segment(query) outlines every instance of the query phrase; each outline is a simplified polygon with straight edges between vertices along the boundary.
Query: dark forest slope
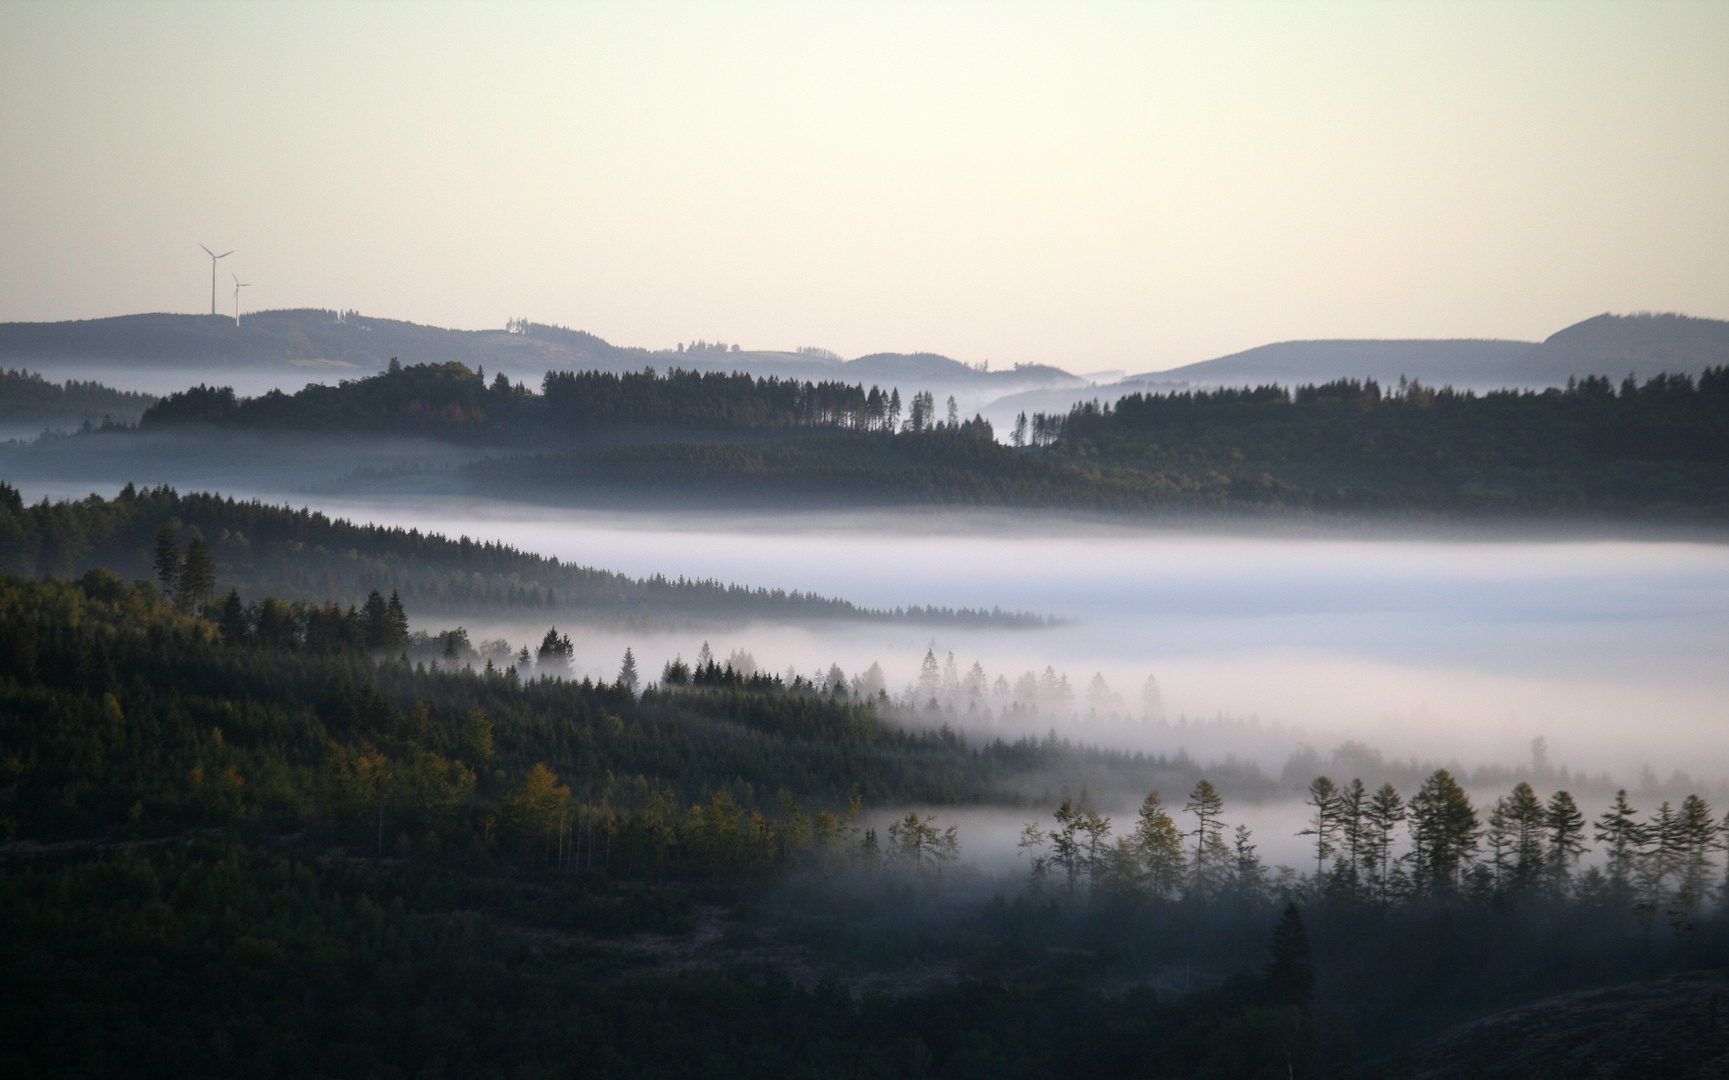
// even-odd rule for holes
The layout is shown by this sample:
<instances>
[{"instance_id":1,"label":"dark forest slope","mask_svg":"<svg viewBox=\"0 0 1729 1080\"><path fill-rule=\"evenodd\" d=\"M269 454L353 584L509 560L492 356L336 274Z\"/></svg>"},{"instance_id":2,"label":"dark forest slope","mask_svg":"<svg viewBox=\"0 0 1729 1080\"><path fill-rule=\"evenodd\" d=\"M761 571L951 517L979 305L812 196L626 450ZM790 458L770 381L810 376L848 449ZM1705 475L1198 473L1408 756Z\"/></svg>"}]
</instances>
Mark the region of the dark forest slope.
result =
<instances>
[{"instance_id":1,"label":"dark forest slope","mask_svg":"<svg viewBox=\"0 0 1729 1080\"><path fill-rule=\"evenodd\" d=\"M585 614L613 618L899 618L921 621L1040 625L1038 616L930 609L871 612L843 600L707 581L629 578L621 574L559 562L503 545L333 519L320 513L161 488L136 491L130 485L112 501L93 496L81 501L24 505L15 490L0 483L0 570L16 573L69 575L100 565L132 578L153 579L155 543L163 523L174 523L183 541L202 536L215 556L217 590L239 589L247 598L267 594L294 600L359 604L373 588L398 591L410 606L429 611Z\"/></svg>"}]
</instances>

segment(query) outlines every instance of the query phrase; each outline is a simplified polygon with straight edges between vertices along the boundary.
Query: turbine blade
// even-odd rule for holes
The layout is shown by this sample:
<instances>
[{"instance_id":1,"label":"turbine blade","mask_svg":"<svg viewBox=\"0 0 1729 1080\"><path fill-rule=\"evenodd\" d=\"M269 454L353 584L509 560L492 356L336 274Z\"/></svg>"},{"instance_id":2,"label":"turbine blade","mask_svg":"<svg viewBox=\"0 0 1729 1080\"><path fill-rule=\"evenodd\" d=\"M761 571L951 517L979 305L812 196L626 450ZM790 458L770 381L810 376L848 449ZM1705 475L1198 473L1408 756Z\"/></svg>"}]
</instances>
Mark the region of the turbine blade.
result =
<instances>
[{"instance_id":1,"label":"turbine blade","mask_svg":"<svg viewBox=\"0 0 1729 1080\"><path fill-rule=\"evenodd\" d=\"M199 246L214 258L215 257L214 253L207 247L201 244Z\"/></svg>"},{"instance_id":2,"label":"turbine blade","mask_svg":"<svg viewBox=\"0 0 1729 1080\"><path fill-rule=\"evenodd\" d=\"M219 258L226 257L234 253L234 250L231 249L229 252L226 252L222 255L216 257Z\"/></svg>"}]
</instances>

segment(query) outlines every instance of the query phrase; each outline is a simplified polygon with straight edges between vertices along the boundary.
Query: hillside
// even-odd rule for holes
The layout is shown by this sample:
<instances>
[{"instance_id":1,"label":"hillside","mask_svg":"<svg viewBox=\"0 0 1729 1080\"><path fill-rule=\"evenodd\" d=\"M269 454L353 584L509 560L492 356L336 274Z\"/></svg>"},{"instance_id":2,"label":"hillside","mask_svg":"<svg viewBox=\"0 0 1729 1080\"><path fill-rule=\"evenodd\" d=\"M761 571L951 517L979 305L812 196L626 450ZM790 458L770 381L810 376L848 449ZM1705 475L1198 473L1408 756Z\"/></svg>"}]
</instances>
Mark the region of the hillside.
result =
<instances>
[{"instance_id":1,"label":"hillside","mask_svg":"<svg viewBox=\"0 0 1729 1080\"><path fill-rule=\"evenodd\" d=\"M1604 314L1565 328L1539 343L1493 340L1321 340L1276 343L1193 364L1136 376L1125 382L1186 383L1191 386L1252 386L1276 382L1288 385L1351 378L1396 385L1401 376L1438 386L1485 388L1563 386L1569 379L1602 374L1618 381L1630 373L1642 381L1661 373L1699 375L1704 369L1729 363L1729 322L1670 314L1620 316Z\"/></svg>"},{"instance_id":2,"label":"hillside","mask_svg":"<svg viewBox=\"0 0 1729 1080\"><path fill-rule=\"evenodd\" d=\"M1591 374L1606 375L1618 381L1630 374L1642 381L1661 373L1699 374L1705 368L1729 364L1729 321L1688 317L1675 314L1641 314L1626 316L1604 314L1568 327L1528 350L1506 372L1520 382L1564 384L1567 378Z\"/></svg>"},{"instance_id":3,"label":"hillside","mask_svg":"<svg viewBox=\"0 0 1729 1080\"><path fill-rule=\"evenodd\" d=\"M1507 368L1532 348L1532 343L1490 340L1319 340L1273 343L1210 360L1133 377L1138 380L1233 386L1322 382L1337 378L1374 379L1384 384L1396 384L1401 375L1428 383L1462 385L1496 384Z\"/></svg>"},{"instance_id":4,"label":"hillside","mask_svg":"<svg viewBox=\"0 0 1729 1080\"><path fill-rule=\"evenodd\" d=\"M774 617L788 619L891 619L918 623L1037 626L1045 621L1037 615L927 608L872 611L840 599L710 581L642 579L547 558L499 544L334 519L319 513L201 493L180 494L166 487L138 490L129 484L112 501L93 495L83 500L25 506L16 489L0 481L0 572L67 577L101 566L135 579L153 579L158 532L167 524L185 540L203 537L214 559L214 590L236 589L248 600L267 594L294 601L360 604L374 587L399 593L407 605L422 611L642 620Z\"/></svg>"},{"instance_id":5,"label":"hillside","mask_svg":"<svg viewBox=\"0 0 1729 1080\"><path fill-rule=\"evenodd\" d=\"M547 370L626 372L648 367L725 372L744 371L757 375L812 381L890 379L1008 389L1016 386L1078 384L1079 380L1057 368L1034 364L989 373L937 354L874 354L850 362L818 349L798 352L750 351L705 343L669 350L619 347L584 331L515 320L509 330L462 331L318 308L251 312L238 325L228 316L145 314L66 322L0 324L0 364L49 369L63 365L101 363L118 367L161 366L211 369L213 380L233 368L327 369L339 374L375 372L397 357L405 363L462 363L472 368L508 372L512 378L536 383Z\"/></svg>"},{"instance_id":6,"label":"hillside","mask_svg":"<svg viewBox=\"0 0 1729 1080\"><path fill-rule=\"evenodd\" d=\"M116 390L96 382L69 380L60 383L52 382L33 372L0 369L0 425L19 428L74 427L86 422L95 424L108 420L124 423L136 422L140 415L157 400L153 395Z\"/></svg>"}]
</instances>

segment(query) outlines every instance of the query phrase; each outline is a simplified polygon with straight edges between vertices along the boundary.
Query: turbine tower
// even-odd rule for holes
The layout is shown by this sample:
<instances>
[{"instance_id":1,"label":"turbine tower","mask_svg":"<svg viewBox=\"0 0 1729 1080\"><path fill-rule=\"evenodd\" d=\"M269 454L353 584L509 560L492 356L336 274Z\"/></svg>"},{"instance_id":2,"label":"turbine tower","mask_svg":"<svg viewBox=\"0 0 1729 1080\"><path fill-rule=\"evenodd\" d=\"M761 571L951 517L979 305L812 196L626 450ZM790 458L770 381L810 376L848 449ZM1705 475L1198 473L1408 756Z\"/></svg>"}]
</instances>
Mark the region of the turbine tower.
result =
<instances>
[{"instance_id":1,"label":"turbine tower","mask_svg":"<svg viewBox=\"0 0 1729 1080\"><path fill-rule=\"evenodd\" d=\"M240 283L236 275L230 274L234 279L234 303L235 313L234 317L237 328L240 324L239 305L240 289L249 287L250 283Z\"/></svg>"},{"instance_id":2,"label":"turbine tower","mask_svg":"<svg viewBox=\"0 0 1729 1080\"><path fill-rule=\"evenodd\" d=\"M212 259L211 311L211 315L216 315L216 291L217 261L234 253L233 249L218 256L207 247L201 244L200 246Z\"/></svg>"}]
</instances>

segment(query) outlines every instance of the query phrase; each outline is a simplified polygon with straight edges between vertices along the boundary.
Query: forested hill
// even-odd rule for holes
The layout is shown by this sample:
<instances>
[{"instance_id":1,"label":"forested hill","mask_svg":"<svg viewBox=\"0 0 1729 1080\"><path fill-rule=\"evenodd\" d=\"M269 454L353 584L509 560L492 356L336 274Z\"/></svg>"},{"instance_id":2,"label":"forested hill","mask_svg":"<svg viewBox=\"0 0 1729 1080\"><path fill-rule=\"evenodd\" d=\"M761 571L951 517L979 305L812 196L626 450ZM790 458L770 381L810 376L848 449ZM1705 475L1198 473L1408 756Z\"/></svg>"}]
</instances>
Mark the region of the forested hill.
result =
<instances>
[{"instance_id":1,"label":"forested hill","mask_svg":"<svg viewBox=\"0 0 1729 1080\"><path fill-rule=\"evenodd\" d=\"M973 745L949 730L912 731L877 702L772 677L653 685L524 677L516 667L440 669L339 634L284 626L279 598L189 609L100 568L67 582L0 577L0 1016L9 1077L583 1077L1095 1080L1443 1075L1390 1068L1439 1027L1550 995L1729 963L1718 816L1696 794L1640 813L1622 790L1603 808L1523 783L1481 807L1446 769L1407 791L1315 777L1307 787L1313 873L1269 867L1213 783L1136 797L1113 822L1085 795L1105 768L1147 776L1152 757L1078 750L1054 739ZM1717 1018L1697 997L1657 1044L1650 1024L1614 1024L1638 1046L1604 1045L1589 1061L1618 1076L1709 1077L1687 1064L1726 1048ZM1004 803L1037 784L1047 795L1019 810L1023 859L1010 871L983 869L946 818L955 804ZM1482 1069L1502 1059L1468 1045L1422 1063Z\"/></svg>"},{"instance_id":2,"label":"forested hill","mask_svg":"<svg viewBox=\"0 0 1729 1080\"><path fill-rule=\"evenodd\" d=\"M847 601L798 592L656 576L639 580L608 571L564 563L498 544L333 519L321 513L200 493L182 495L166 487L136 490L130 484L115 498L24 505L16 490L0 482L0 572L70 576L101 565L130 578L153 579L156 542L163 524L173 524L182 542L202 537L216 561L216 591L239 590L246 598L269 594L291 600L360 604L372 589L397 590L407 604L423 611L540 613L618 618L853 618L1023 626L1044 625L1037 615L930 608L871 610Z\"/></svg>"},{"instance_id":3,"label":"forested hill","mask_svg":"<svg viewBox=\"0 0 1729 1080\"><path fill-rule=\"evenodd\" d=\"M522 444L570 442L600 428L672 428L714 432L783 430L804 427L880 428L897 426L903 407L929 416L927 404L902 403L898 390L835 382L818 383L676 369L660 375L651 369L621 374L598 372L547 372L537 394L497 372L489 385L483 372L458 363L399 365L393 362L384 373L334 386L310 385L291 396L276 390L256 398L237 399L231 389L200 386L168 396L144 413L140 427L157 430L195 423L247 430L289 430L418 435L467 442Z\"/></svg>"},{"instance_id":4,"label":"forested hill","mask_svg":"<svg viewBox=\"0 0 1729 1080\"><path fill-rule=\"evenodd\" d=\"M1476 393L1409 384L1386 393L1373 381L1344 380L1289 392L1280 387L1124 397L1112 407L1089 403L1034 427L1035 441L1047 442L1053 457L1109 475L1121 472L1176 478L1210 473L1229 485L1234 498L1266 504L1572 513L1722 519L1729 514L1729 368L1712 368L1698 378L1658 375L1643 383L1590 377L1561 390Z\"/></svg>"},{"instance_id":5,"label":"forested hill","mask_svg":"<svg viewBox=\"0 0 1729 1080\"><path fill-rule=\"evenodd\" d=\"M462 468L471 490L558 501L582 496L775 505L976 505L1139 513L1168 511L1280 516L1562 517L1718 522L1729 518L1729 369L1713 369L1697 382L1683 375L1615 385L1593 377L1564 390L1476 394L1411 385L1387 394L1373 382L1344 381L1289 391L1281 387L1125 397L1113 405L1085 404L1065 416L1036 415L1013 436L1025 446L1000 445L979 427L941 423L917 432L819 431L787 439L747 443L679 441L489 459ZM351 482L362 489L390 478L356 475Z\"/></svg>"},{"instance_id":6,"label":"forested hill","mask_svg":"<svg viewBox=\"0 0 1729 1080\"><path fill-rule=\"evenodd\" d=\"M249 312L238 322L226 316L155 313L52 323L0 323L0 364L48 369L67 364L167 367L209 371L218 382L226 369L337 369L369 374L383 369L394 356L420 363L459 363L536 381L548 370L637 371L648 365L728 373L735 371L805 381L888 381L1007 387L1081 385L1081 380L1053 366L1030 363L993 371L932 353L874 354L850 362L825 349L755 350L698 340L662 349L619 346L591 333L517 318L506 329L465 331L332 310L292 309Z\"/></svg>"},{"instance_id":7,"label":"forested hill","mask_svg":"<svg viewBox=\"0 0 1729 1080\"><path fill-rule=\"evenodd\" d=\"M158 400L154 395L117 390L96 382L71 380L58 383L44 379L40 374L19 370L0 370L0 424L76 426L84 422L99 423L108 420L118 423L136 422L143 412Z\"/></svg>"}]
</instances>

